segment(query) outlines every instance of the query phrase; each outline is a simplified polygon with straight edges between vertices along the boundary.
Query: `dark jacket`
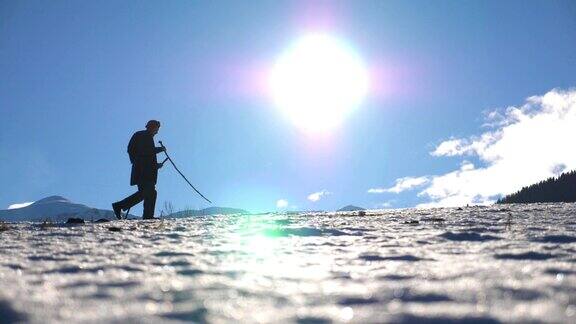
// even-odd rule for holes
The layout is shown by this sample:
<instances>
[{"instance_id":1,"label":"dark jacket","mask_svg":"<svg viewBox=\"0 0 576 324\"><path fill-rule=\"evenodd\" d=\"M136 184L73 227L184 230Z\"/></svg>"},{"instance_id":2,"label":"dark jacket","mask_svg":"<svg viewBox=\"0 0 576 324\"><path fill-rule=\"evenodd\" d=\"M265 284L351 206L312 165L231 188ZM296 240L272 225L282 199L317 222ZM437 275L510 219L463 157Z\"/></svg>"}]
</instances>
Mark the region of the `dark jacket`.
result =
<instances>
[{"instance_id":1,"label":"dark jacket","mask_svg":"<svg viewBox=\"0 0 576 324\"><path fill-rule=\"evenodd\" d=\"M128 145L127 151L129 155L132 166L130 185L136 185L144 183L152 183L156 184L157 180L158 166L156 154L162 152L162 147L155 147L153 137L146 129L133 134Z\"/></svg>"}]
</instances>

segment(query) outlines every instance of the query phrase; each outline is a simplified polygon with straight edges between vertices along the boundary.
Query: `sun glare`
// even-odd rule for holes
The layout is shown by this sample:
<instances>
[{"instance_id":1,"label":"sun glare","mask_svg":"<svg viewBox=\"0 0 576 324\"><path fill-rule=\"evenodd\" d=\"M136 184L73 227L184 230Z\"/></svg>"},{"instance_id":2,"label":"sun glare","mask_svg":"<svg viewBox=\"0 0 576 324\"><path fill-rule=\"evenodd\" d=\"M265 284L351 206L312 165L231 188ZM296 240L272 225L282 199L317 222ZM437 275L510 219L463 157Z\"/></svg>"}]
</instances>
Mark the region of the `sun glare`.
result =
<instances>
[{"instance_id":1,"label":"sun glare","mask_svg":"<svg viewBox=\"0 0 576 324\"><path fill-rule=\"evenodd\" d=\"M336 126L359 105L367 93L368 89L368 74L362 62L355 52L345 44L337 39L326 35L309 35L298 40L278 59L272 70L270 79L272 95L275 103L297 126L307 131L324 132L332 129Z\"/></svg>"}]
</instances>

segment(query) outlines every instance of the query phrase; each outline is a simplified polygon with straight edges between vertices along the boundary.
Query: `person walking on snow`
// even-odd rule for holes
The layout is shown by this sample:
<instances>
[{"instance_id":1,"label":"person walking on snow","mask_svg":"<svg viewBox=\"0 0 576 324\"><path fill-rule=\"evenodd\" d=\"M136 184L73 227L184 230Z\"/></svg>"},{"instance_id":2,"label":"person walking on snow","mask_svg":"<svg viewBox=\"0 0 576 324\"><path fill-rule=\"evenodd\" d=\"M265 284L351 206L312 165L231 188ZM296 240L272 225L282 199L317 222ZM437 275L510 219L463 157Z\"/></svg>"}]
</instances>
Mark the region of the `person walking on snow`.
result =
<instances>
[{"instance_id":1,"label":"person walking on snow","mask_svg":"<svg viewBox=\"0 0 576 324\"><path fill-rule=\"evenodd\" d=\"M157 162L156 154L166 151L164 147L155 147L153 137L157 134L160 127L160 122L156 120L149 120L146 125L146 130L142 130L134 133L129 142L127 150L132 166L130 184L132 186L137 185L138 191L122 200L112 203L114 213L118 219L121 219L121 212L129 209L144 200L143 219L156 219L154 215L157 193L155 186L157 181L158 169L163 166Z\"/></svg>"}]
</instances>

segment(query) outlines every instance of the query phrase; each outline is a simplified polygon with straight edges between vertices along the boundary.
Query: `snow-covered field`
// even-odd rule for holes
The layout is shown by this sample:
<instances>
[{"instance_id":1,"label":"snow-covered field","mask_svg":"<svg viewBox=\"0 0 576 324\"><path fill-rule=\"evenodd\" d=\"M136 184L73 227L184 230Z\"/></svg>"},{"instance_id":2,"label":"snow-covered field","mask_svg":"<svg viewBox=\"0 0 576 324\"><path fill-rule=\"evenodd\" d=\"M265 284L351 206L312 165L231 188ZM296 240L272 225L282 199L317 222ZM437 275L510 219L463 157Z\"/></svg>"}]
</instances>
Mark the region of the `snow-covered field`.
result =
<instances>
[{"instance_id":1,"label":"snow-covered field","mask_svg":"<svg viewBox=\"0 0 576 324\"><path fill-rule=\"evenodd\" d=\"M306 323L347 322L444 323L454 321L489 323L504 322L576 322L576 204L541 205L475 207L461 209L405 210L370 212L365 216L334 214L219 216L157 221L120 221L96 224L42 226L37 223L14 223L0 233L0 322L164 322L177 321L214 322L293 322Z\"/></svg>"}]
</instances>

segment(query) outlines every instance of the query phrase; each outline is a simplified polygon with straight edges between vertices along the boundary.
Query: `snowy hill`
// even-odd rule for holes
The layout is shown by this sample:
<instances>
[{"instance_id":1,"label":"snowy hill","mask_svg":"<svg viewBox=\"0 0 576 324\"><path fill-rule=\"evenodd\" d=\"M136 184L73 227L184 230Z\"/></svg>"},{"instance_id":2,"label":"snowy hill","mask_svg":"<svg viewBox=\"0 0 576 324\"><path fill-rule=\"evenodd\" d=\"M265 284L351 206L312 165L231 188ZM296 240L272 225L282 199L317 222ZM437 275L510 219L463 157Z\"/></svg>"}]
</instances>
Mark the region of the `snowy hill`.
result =
<instances>
[{"instance_id":1,"label":"snowy hill","mask_svg":"<svg viewBox=\"0 0 576 324\"><path fill-rule=\"evenodd\" d=\"M39 221L49 220L53 222L63 222L72 217L84 219L86 221L97 220L103 218L111 220L115 220L116 218L112 210L106 210L94 208L81 204L74 203L67 199L61 196L50 196L35 202L30 205L21 208L0 210L0 221L18 222L23 221ZM247 211L241 209L222 207L210 207L200 210L190 210L177 212L163 217L183 218L186 217L208 215L248 214ZM130 217L133 217L131 213Z\"/></svg>"},{"instance_id":2,"label":"snowy hill","mask_svg":"<svg viewBox=\"0 0 576 324\"><path fill-rule=\"evenodd\" d=\"M337 212L352 211L361 211L366 209L364 208L352 205L348 205L346 206L341 208L337 210Z\"/></svg>"},{"instance_id":3,"label":"snowy hill","mask_svg":"<svg viewBox=\"0 0 576 324\"><path fill-rule=\"evenodd\" d=\"M94 208L81 204L74 203L67 199L61 196L51 196L37 201L30 205L22 208L12 209L0 210L0 220L13 222L24 221L43 221L47 219L54 222L64 222L71 217L78 217L87 220L96 220L101 218L112 219L117 219L111 210L105 210Z\"/></svg>"}]
</instances>

